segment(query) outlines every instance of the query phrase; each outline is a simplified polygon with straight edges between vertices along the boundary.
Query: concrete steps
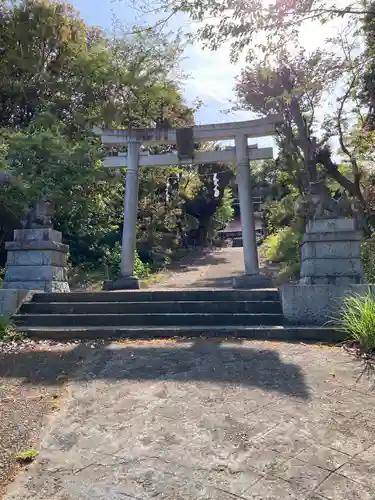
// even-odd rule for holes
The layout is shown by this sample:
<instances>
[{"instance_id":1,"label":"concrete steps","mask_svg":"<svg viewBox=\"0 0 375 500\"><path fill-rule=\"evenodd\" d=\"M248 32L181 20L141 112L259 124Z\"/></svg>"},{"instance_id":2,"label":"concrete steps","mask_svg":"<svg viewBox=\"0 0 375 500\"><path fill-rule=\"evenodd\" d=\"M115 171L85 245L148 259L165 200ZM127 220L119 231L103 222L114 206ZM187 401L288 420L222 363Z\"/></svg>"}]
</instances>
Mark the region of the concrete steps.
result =
<instances>
[{"instance_id":1,"label":"concrete steps","mask_svg":"<svg viewBox=\"0 0 375 500\"><path fill-rule=\"evenodd\" d=\"M212 314L190 313L179 313L167 314L163 313L141 314L93 314L29 314L21 315L16 318L18 325L39 326L187 326L210 326L214 327L218 325L233 326L244 325L280 325L283 318L281 314L236 314L238 313L226 314L218 313Z\"/></svg>"},{"instance_id":2,"label":"concrete steps","mask_svg":"<svg viewBox=\"0 0 375 500\"><path fill-rule=\"evenodd\" d=\"M45 327L27 326L19 329L33 338L42 339L52 339L58 341L68 341L73 339L94 340L102 339L106 340L117 339L187 338L236 338L258 340L274 340L290 342L324 342L335 343L344 340L342 333L332 328L323 328L311 326L306 327L284 326L217 326L213 327L191 326L171 326L155 327L145 326L139 327L133 326L125 327L79 327L75 326L67 327Z\"/></svg>"},{"instance_id":3,"label":"concrete steps","mask_svg":"<svg viewBox=\"0 0 375 500\"><path fill-rule=\"evenodd\" d=\"M36 302L25 304L22 310L24 314L34 315L39 314L109 314L117 314L121 315L132 314L151 314L155 313L164 314L234 314L282 314L281 305L279 301L242 301L234 302L212 301L183 301L179 302L165 301L153 301L151 302L40 302Z\"/></svg>"},{"instance_id":4,"label":"concrete steps","mask_svg":"<svg viewBox=\"0 0 375 500\"><path fill-rule=\"evenodd\" d=\"M200 336L215 337L239 337L255 339L301 340L318 341L334 341L341 340L338 333L333 330L313 327L300 328L285 326L278 289L242 290L184 289L186 290L130 291L108 292L44 293L36 294L31 302L24 304L17 315L13 317L19 331L23 331L36 338L49 338L57 340L86 339L192 337Z\"/></svg>"},{"instance_id":5,"label":"concrete steps","mask_svg":"<svg viewBox=\"0 0 375 500\"><path fill-rule=\"evenodd\" d=\"M122 302L175 302L205 301L226 302L249 301L276 301L280 302L280 297L277 289L242 290L224 289L206 289L158 290L117 291L107 292L72 292L68 294L60 293L50 293L36 294L33 299L33 303L68 302Z\"/></svg>"}]
</instances>

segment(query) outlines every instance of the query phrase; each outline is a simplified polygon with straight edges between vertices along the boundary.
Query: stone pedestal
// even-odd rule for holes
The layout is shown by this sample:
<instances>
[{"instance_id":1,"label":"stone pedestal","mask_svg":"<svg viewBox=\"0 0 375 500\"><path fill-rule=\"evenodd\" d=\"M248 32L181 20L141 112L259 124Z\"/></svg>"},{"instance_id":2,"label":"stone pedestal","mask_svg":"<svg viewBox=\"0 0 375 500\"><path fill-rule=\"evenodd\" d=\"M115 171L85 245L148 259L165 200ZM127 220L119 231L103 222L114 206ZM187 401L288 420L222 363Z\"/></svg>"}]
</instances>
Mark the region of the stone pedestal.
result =
<instances>
[{"instance_id":1,"label":"stone pedestal","mask_svg":"<svg viewBox=\"0 0 375 500\"><path fill-rule=\"evenodd\" d=\"M364 276L360 256L360 249L362 234L358 229L355 220L350 218L318 218L308 223L301 247L301 274L300 285L351 285L364 283Z\"/></svg>"},{"instance_id":2,"label":"stone pedestal","mask_svg":"<svg viewBox=\"0 0 375 500\"><path fill-rule=\"evenodd\" d=\"M61 242L62 236L60 232L49 228L40 228L36 229L23 229L14 231L14 241L6 243L7 255L7 268L3 284L3 288L8 289L31 290L39 290L45 292L69 292L69 286L67 280L67 255L70 248Z\"/></svg>"},{"instance_id":3,"label":"stone pedestal","mask_svg":"<svg viewBox=\"0 0 375 500\"><path fill-rule=\"evenodd\" d=\"M237 276L233 278L233 288L238 289L264 289L273 288L272 278L268 276L261 273L251 275L243 275Z\"/></svg>"},{"instance_id":4,"label":"stone pedestal","mask_svg":"<svg viewBox=\"0 0 375 500\"><path fill-rule=\"evenodd\" d=\"M140 281L135 277L120 277L119 279L111 281L110 280L103 282L103 291L128 290L136 290L140 289Z\"/></svg>"}]
</instances>

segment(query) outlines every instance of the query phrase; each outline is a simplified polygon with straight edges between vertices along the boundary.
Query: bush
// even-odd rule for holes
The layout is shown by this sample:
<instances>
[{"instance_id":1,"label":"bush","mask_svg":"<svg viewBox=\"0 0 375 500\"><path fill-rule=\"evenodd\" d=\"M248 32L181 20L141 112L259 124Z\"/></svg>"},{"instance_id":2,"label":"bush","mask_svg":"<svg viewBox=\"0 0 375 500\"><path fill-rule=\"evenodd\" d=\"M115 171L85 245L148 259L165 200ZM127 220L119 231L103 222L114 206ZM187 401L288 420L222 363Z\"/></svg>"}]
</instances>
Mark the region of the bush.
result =
<instances>
[{"instance_id":1,"label":"bush","mask_svg":"<svg viewBox=\"0 0 375 500\"><path fill-rule=\"evenodd\" d=\"M12 321L8 318L4 316L0 316L0 340L5 340L12 339L17 337L17 333L14 325Z\"/></svg>"},{"instance_id":2,"label":"bush","mask_svg":"<svg viewBox=\"0 0 375 500\"><path fill-rule=\"evenodd\" d=\"M134 273L137 278L141 279L147 277L151 273L151 269L149 265L149 264L143 262L140 258L138 254L138 252L137 251L135 255L134 268Z\"/></svg>"},{"instance_id":3,"label":"bush","mask_svg":"<svg viewBox=\"0 0 375 500\"><path fill-rule=\"evenodd\" d=\"M89 263L69 268L69 283L72 289L87 289L92 290L101 289L104 280L114 280L118 278L120 274L121 252L120 244L116 243L112 248L105 248L103 251L104 257L98 261L96 266ZM144 264L136 251L134 262L134 275L141 279L148 277L151 272L151 268L149 264Z\"/></svg>"},{"instance_id":4,"label":"bush","mask_svg":"<svg viewBox=\"0 0 375 500\"><path fill-rule=\"evenodd\" d=\"M119 243L116 243L112 249L108 249L105 255L104 265L108 266L109 278L113 279L119 276L120 272L121 256L121 247ZM140 258L138 252L136 252L134 262L134 275L140 279L147 277L150 274L151 270L149 265L143 262Z\"/></svg>"},{"instance_id":5,"label":"bush","mask_svg":"<svg viewBox=\"0 0 375 500\"><path fill-rule=\"evenodd\" d=\"M233 200L233 194L231 188L225 188L220 204L217 208L213 217L213 220L215 233L220 230L224 228L233 219L234 215Z\"/></svg>"},{"instance_id":6,"label":"bush","mask_svg":"<svg viewBox=\"0 0 375 500\"><path fill-rule=\"evenodd\" d=\"M340 311L338 317L334 320L338 328L345 332L350 340L358 342L362 350L366 352L371 351L375 349L375 300L370 290L363 296L356 294L345 297Z\"/></svg>"},{"instance_id":7,"label":"bush","mask_svg":"<svg viewBox=\"0 0 375 500\"><path fill-rule=\"evenodd\" d=\"M297 194L293 193L289 193L280 200L273 200L268 202L265 208L266 219L268 228L269 231L273 231L283 227L291 225L295 216L295 207L297 196Z\"/></svg>"},{"instance_id":8,"label":"bush","mask_svg":"<svg viewBox=\"0 0 375 500\"><path fill-rule=\"evenodd\" d=\"M366 281L369 283L375 283L375 237L364 240L361 247L361 255Z\"/></svg>"},{"instance_id":9,"label":"bush","mask_svg":"<svg viewBox=\"0 0 375 500\"><path fill-rule=\"evenodd\" d=\"M265 259L271 262L282 264L279 276L282 280L295 279L299 278L300 264L300 244L303 237L303 233L299 232L294 226L282 228L276 233L270 235L263 241L263 255Z\"/></svg>"}]
</instances>

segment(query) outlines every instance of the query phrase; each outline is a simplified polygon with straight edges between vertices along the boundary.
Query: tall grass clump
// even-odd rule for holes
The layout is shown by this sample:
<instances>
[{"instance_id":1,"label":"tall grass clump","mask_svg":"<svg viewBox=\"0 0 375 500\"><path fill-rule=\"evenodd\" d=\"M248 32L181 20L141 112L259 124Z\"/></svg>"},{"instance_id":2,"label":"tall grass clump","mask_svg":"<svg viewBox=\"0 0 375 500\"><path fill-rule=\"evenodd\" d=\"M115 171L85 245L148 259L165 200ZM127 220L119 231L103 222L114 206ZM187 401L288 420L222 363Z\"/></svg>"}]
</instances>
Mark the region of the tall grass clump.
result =
<instances>
[{"instance_id":1,"label":"tall grass clump","mask_svg":"<svg viewBox=\"0 0 375 500\"><path fill-rule=\"evenodd\" d=\"M375 300L370 290L364 295L355 294L345 297L338 316L335 321L337 327L347 334L347 339L355 342L359 344L361 351L366 352L370 352L375 350Z\"/></svg>"}]
</instances>

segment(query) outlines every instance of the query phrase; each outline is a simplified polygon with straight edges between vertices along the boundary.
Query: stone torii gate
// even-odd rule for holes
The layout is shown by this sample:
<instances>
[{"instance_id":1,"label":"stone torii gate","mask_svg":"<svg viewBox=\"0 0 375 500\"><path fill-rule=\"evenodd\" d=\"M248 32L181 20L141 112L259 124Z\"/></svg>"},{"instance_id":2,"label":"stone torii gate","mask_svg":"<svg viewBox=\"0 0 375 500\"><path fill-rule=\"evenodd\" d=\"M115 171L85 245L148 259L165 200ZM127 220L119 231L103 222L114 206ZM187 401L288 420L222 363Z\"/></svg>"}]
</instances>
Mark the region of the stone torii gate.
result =
<instances>
[{"instance_id":1,"label":"stone torii gate","mask_svg":"<svg viewBox=\"0 0 375 500\"><path fill-rule=\"evenodd\" d=\"M104 161L104 167L110 168L127 167L124 202L124 217L121 259L121 277L106 289L130 289L139 288L139 282L134 275L134 256L136 244L136 228L138 197L138 171L140 166L152 166L187 165L220 162L227 163L236 162L236 173L239 193L245 270L244 276L234 278L233 286L237 288L254 288L265 287L270 284L270 280L259 272L258 258L252 200L252 191L249 161L273 158L273 148L259 148L248 145L248 138L264 137L275 134L277 125L282 124L282 115L273 115L265 118L248 121L194 126L189 128L173 129L167 128L120 130L108 129L95 129L95 133L100 136L103 146L128 146L127 154L120 153L116 156L107 156ZM194 152L194 142L227 140L234 139L235 147L217 151ZM150 155L140 152L141 144L175 144L178 152L159 155Z\"/></svg>"}]
</instances>

